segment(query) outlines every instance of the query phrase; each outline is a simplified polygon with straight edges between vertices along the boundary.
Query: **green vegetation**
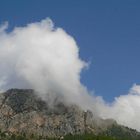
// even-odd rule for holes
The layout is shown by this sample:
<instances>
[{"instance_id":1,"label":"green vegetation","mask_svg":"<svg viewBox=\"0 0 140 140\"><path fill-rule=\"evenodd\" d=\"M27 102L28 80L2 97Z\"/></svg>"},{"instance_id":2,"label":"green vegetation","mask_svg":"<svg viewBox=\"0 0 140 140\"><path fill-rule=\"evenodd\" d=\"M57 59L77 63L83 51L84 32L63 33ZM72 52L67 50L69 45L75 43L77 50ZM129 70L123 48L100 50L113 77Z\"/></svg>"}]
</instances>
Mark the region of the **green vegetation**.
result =
<instances>
[{"instance_id":1,"label":"green vegetation","mask_svg":"<svg viewBox=\"0 0 140 140\"><path fill-rule=\"evenodd\" d=\"M140 133L133 129L127 127L123 127L118 125L113 125L112 127L107 129L108 130L104 132L103 135L112 136L119 139L120 140L140 140Z\"/></svg>"},{"instance_id":2,"label":"green vegetation","mask_svg":"<svg viewBox=\"0 0 140 140\"><path fill-rule=\"evenodd\" d=\"M90 134L76 135L72 135L70 134L63 137L60 136L56 138L51 138L40 136L34 135L36 134L26 135L25 133L15 134L0 131L0 140L140 140L140 133L135 130L131 129L127 127L117 126L119 125L113 125L113 126L109 128L104 132L98 135Z\"/></svg>"},{"instance_id":3,"label":"green vegetation","mask_svg":"<svg viewBox=\"0 0 140 140\"><path fill-rule=\"evenodd\" d=\"M64 137L64 140L118 140L120 139L116 139L114 138L109 136L101 135L96 136L92 134L86 134L84 135L79 135L71 136L73 135L68 135Z\"/></svg>"},{"instance_id":4,"label":"green vegetation","mask_svg":"<svg viewBox=\"0 0 140 140\"><path fill-rule=\"evenodd\" d=\"M37 136L33 135L33 134L29 136L28 134L28 136L25 134L10 134L5 132L1 132L0 130L0 140L63 140L61 139L66 140L138 140L135 138L130 138L126 137L125 139L125 137L121 138L113 136L107 136L107 134L101 134L97 136L93 134L76 135L67 135L63 137L55 138L49 138L41 136Z\"/></svg>"},{"instance_id":5,"label":"green vegetation","mask_svg":"<svg viewBox=\"0 0 140 140\"><path fill-rule=\"evenodd\" d=\"M78 135L73 135L75 136L71 135L67 135L63 137L57 138L50 138L39 136L32 135L28 136L24 135L26 134L22 134L18 135L20 134L14 135L16 134L10 134L2 132L0 134L0 140L63 140L61 139L66 140L119 140L121 139L117 139L113 138L114 137L99 135L101 136L96 136L92 134Z\"/></svg>"}]
</instances>

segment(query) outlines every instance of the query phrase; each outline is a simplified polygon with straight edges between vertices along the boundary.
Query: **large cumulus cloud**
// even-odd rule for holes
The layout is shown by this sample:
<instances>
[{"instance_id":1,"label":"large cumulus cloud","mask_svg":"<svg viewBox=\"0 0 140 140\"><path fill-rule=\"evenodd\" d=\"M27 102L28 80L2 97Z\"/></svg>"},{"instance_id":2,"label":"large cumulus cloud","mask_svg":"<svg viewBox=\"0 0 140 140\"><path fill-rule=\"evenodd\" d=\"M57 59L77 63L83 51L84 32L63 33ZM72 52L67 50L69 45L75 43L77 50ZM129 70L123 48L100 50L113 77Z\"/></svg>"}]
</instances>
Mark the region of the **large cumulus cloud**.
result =
<instances>
[{"instance_id":1,"label":"large cumulus cloud","mask_svg":"<svg viewBox=\"0 0 140 140\"><path fill-rule=\"evenodd\" d=\"M56 98L62 100L66 103L74 103L78 105L84 109L89 109L93 112L95 116L99 116L103 118L111 118L115 119L118 123L134 128L140 131L140 126L139 122L140 114L140 85L133 85L128 94L119 96L115 98L114 102L110 103L106 103L101 97L91 96L86 88L80 81L80 73L88 64L79 58L79 49L74 38L65 32L62 28L58 28L54 27L53 22L49 19L45 19L39 22L31 23L24 27L16 27L10 32L5 31L8 27L8 22L0 26L0 91L5 90L11 88L31 88L35 90L38 94L40 96L52 104Z\"/></svg>"},{"instance_id":2,"label":"large cumulus cloud","mask_svg":"<svg viewBox=\"0 0 140 140\"><path fill-rule=\"evenodd\" d=\"M91 100L87 92L85 87L81 84L80 79L80 74L83 68L87 66L87 63L83 61L79 58L79 49L73 37L69 35L61 28L55 28L52 21L49 19L45 19L39 22L29 24L24 27L16 27L10 32L6 32L8 25L7 23L1 26L0 31L0 88L5 90L11 88L32 88L38 92L44 99L47 94L46 100L52 101L56 95L58 95L65 99L68 102L76 102L81 105L87 107L85 100Z\"/></svg>"}]
</instances>

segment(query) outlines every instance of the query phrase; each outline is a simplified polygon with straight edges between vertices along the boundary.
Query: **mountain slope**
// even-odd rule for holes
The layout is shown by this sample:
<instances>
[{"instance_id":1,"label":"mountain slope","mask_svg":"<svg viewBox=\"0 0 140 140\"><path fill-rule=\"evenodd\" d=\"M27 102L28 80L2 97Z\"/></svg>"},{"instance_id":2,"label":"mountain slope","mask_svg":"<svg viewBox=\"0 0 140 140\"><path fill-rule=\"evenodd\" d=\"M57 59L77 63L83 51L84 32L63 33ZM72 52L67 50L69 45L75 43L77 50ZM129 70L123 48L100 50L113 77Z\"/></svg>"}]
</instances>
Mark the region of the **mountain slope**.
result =
<instances>
[{"instance_id":1,"label":"mountain slope","mask_svg":"<svg viewBox=\"0 0 140 140\"><path fill-rule=\"evenodd\" d=\"M103 120L95 116L89 111L84 111L79 107L75 105L64 105L63 103L59 102L55 102L54 107L50 106L44 101L35 94L33 90L27 89L26 90L20 89L11 89L3 93L0 94L0 130L5 131L13 133L25 133L28 135L33 134L51 137L56 137L71 134L71 135L92 133L97 135L98 134L103 134L105 135L119 137L118 130L122 129L120 134L126 135L125 134L127 133L134 138L139 136L140 134L137 132L125 127L117 125L116 121L110 120ZM119 129L114 129L118 127Z\"/></svg>"}]
</instances>

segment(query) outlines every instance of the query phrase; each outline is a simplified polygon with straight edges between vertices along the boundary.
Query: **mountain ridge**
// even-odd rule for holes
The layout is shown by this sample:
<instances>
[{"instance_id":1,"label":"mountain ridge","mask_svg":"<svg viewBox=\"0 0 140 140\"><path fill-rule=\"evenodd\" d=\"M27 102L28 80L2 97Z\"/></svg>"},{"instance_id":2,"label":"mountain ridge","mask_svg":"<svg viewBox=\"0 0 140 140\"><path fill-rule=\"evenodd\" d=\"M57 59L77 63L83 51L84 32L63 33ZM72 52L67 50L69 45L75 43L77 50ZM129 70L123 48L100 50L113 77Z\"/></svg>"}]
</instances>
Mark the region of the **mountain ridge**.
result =
<instances>
[{"instance_id":1,"label":"mountain ridge","mask_svg":"<svg viewBox=\"0 0 140 140\"><path fill-rule=\"evenodd\" d=\"M110 135L114 135L114 129L118 128L120 128L115 131L117 131L121 129L122 132L130 133L130 135L132 131L132 136L136 134L136 135L140 136L140 133L135 131L134 132L128 128L125 127L117 124L114 120L110 119L104 120L100 118L98 118L90 111L89 110L85 111L76 105L66 105L61 102L55 103L53 107L51 107L43 100L35 94L34 90L30 89L11 89L0 94L0 130L16 134L17 133L35 134L44 136L53 137L64 136L69 134L74 135L84 134L88 133L92 133L96 135L101 134Z\"/></svg>"}]
</instances>

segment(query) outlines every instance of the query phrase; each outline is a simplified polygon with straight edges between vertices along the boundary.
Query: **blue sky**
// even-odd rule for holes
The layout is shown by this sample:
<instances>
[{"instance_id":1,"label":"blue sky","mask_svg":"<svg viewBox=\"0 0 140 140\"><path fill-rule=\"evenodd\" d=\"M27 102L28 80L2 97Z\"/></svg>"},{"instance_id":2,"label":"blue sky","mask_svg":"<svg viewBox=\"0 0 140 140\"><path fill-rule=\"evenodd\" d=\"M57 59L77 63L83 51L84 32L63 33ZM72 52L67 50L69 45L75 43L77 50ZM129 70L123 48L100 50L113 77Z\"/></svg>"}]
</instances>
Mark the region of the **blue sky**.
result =
<instances>
[{"instance_id":1,"label":"blue sky","mask_svg":"<svg viewBox=\"0 0 140 140\"><path fill-rule=\"evenodd\" d=\"M12 1L8 0L0 0L0 24L7 20L9 23L9 31L15 26L23 26L30 22L39 21L44 18L49 17L53 20L56 26L64 28L68 33L74 37L78 44L80 48L80 55L83 59L87 61L91 61L90 65L89 70L83 71L82 76L82 82L87 86L89 90L94 90L97 95L101 95L107 101L112 101L114 97L124 94L131 88L134 83L140 84L140 78L139 74L140 70L140 1L136 0L97 0L59 0L16 0Z\"/></svg>"}]
</instances>

